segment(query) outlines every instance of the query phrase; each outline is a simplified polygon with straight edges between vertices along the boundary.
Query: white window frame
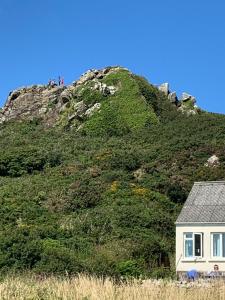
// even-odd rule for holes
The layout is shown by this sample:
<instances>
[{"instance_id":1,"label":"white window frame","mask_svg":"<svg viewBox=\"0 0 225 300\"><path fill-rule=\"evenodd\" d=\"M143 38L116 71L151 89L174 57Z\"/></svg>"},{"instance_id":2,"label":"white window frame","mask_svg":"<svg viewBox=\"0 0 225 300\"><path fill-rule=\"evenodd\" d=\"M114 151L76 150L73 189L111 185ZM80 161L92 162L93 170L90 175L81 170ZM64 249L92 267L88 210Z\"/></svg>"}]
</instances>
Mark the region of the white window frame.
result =
<instances>
[{"instance_id":1,"label":"white window frame","mask_svg":"<svg viewBox=\"0 0 225 300\"><path fill-rule=\"evenodd\" d=\"M224 261L225 257L225 256L223 256L223 233L225 236L225 232L211 232L210 236L211 234L211 258L216 259L223 259ZM218 234L220 237L220 251L221 255L219 256L214 256L213 253L213 236L214 234Z\"/></svg>"},{"instance_id":2,"label":"white window frame","mask_svg":"<svg viewBox=\"0 0 225 300\"><path fill-rule=\"evenodd\" d=\"M185 259L202 258L203 258L203 233L201 232L184 232L183 235L183 258ZM193 251L192 256L186 257L185 254L185 241L187 240L192 240L193 242ZM200 235L201 243L201 252L199 256L194 255L195 253L195 235ZM186 238L186 234L192 234L192 238Z\"/></svg>"}]
</instances>

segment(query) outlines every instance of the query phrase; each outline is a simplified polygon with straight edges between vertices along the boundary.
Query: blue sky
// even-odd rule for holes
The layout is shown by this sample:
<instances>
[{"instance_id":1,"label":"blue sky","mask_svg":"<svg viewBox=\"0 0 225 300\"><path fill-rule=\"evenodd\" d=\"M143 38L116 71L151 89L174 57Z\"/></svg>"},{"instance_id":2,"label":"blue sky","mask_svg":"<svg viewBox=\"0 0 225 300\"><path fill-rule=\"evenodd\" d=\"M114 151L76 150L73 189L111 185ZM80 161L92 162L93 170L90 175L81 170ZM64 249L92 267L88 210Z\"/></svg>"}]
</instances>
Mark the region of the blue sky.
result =
<instances>
[{"instance_id":1,"label":"blue sky","mask_svg":"<svg viewBox=\"0 0 225 300\"><path fill-rule=\"evenodd\" d=\"M225 113L225 0L212 1L208 0L137 0L116 0L112 1L102 0L93 1L89 0L0 0L0 105L3 105L10 90L21 86L47 82L49 78L56 78L59 74L65 76L65 82L69 83L78 78L86 70L92 68L100 68L110 65L121 65L130 69L136 73L144 76L152 83L157 84L168 81L172 90L176 90L180 95L183 90L196 96L198 104L201 108L214 112Z\"/></svg>"}]
</instances>

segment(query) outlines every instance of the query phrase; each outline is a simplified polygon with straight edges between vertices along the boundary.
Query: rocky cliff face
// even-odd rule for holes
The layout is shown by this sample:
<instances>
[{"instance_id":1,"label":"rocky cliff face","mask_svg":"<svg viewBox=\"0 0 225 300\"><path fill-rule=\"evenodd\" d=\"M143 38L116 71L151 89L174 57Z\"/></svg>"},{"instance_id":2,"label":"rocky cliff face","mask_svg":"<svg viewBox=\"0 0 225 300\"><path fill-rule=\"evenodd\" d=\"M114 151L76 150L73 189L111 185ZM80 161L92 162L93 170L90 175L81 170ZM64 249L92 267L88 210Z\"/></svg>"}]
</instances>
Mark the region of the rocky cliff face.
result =
<instances>
[{"instance_id":1,"label":"rocky cliff face","mask_svg":"<svg viewBox=\"0 0 225 300\"><path fill-rule=\"evenodd\" d=\"M14 119L26 119L30 120L36 117L47 119L51 123L56 121L58 117L58 111L61 105L61 95L65 88L66 87L50 87L39 85L38 86L34 85L35 86L25 87L21 88L10 93L7 100L5 105L2 110L0 118L0 123ZM52 108L54 104L55 109Z\"/></svg>"},{"instance_id":2,"label":"rocky cliff face","mask_svg":"<svg viewBox=\"0 0 225 300\"><path fill-rule=\"evenodd\" d=\"M71 110L72 114L68 115L68 119L69 121L75 118L82 119L84 116L89 117L95 112L100 109L100 103L96 103L88 105L85 104L81 101L79 101L79 97L82 93L82 88L91 83L91 90L97 91L106 97L115 93L117 88L113 86L108 86L100 81L102 79L107 75L116 71L122 68L116 67L109 67L102 70L90 70L83 74L80 79L67 86L63 86L35 85L27 87L23 87L13 91L9 95L5 104L0 113L0 123L11 120L31 120L35 118L39 118L45 121L46 125L51 126L60 121L62 112L66 110L70 107L72 98L78 100L74 102Z\"/></svg>"},{"instance_id":3,"label":"rocky cliff face","mask_svg":"<svg viewBox=\"0 0 225 300\"><path fill-rule=\"evenodd\" d=\"M111 74L122 70L127 72L132 75L128 70L120 67L108 67L101 70L90 70L83 74L80 79L67 86L63 86L35 85L27 87L23 87L11 92L10 93L4 106L0 112L0 123L12 120L31 120L35 118L42 119L47 126L51 126L63 123L67 125L76 120L80 122L89 118L94 114L101 109L101 101L96 100L96 94L100 98L105 100L116 93L120 88L120 83L118 82L114 85L108 85L104 82L104 78ZM157 88L167 96L169 101L176 106L178 110L189 115L197 113L198 109L194 102L196 102L194 97L188 94L184 93L181 100L178 100L175 92L169 92L169 86L166 82ZM85 97L90 99L88 101L84 101Z\"/></svg>"}]
</instances>

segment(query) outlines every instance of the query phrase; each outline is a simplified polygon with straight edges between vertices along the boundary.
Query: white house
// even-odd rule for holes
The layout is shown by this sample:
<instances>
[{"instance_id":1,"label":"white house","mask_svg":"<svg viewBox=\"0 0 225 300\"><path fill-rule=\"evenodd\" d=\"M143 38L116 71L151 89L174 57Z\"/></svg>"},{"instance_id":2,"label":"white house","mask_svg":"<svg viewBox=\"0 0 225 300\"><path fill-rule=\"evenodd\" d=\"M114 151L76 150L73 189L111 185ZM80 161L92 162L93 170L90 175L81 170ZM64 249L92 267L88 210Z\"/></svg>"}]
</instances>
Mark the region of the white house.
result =
<instances>
[{"instance_id":1,"label":"white house","mask_svg":"<svg viewBox=\"0 0 225 300\"><path fill-rule=\"evenodd\" d=\"M219 270L225 276L225 181L215 181L211 182L195 182L176 222L176 270L178 274L194 269L201 273L206 273L212 271L215 265L219 265Z\"/></svg>"}]
</instances>

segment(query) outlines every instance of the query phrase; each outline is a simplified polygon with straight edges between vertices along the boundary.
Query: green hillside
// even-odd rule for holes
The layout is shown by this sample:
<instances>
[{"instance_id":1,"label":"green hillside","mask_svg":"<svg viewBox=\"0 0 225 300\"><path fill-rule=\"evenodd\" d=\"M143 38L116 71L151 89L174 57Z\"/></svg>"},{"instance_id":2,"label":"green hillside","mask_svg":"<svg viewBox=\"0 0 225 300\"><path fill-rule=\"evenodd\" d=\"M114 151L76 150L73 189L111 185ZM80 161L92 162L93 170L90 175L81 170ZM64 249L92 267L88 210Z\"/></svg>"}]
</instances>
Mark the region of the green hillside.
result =
<instances>
[{"instance_id":1,"label":"green hillside","mask_svg":"<svg viewBox=\"0 0 225 300\"><path fill-rule=\"evenodd\" d=\"M72 126L77 127L81 125L83 134L95 136L106 135L122 135L130 132L134 132L144 127L148 127L154 124L159 124L160 113L163 109L170 110L175 110L166 99L166 97L153 86L148 83L145 79L134 75L125 69L119 68L98 81L100 84L104 84L108 86L112 86L116 88L116 93L113 95L104 95L99 91L94 90L95 81L91 80L85 84L83 84L74 89L72 98L68 107L62 114L58 123L59 126ZM82 102L88 106L92 106L97 103L101 103L101 109L90 118L84 117L79 119L75 118L72 122L68 122L68 117L73 113L75 104Z\"/></svg>"},{"instance_id":2,"label":"green hillside","mask_svg":"<svg viewBox=\"0 0 225 300\"><path fill-rule=\"evenodd\" d=\"M165 95L142 78L122 70L110 74L102 79L103 83L117 87L117 93L106 97L92 90L88 84L81 86L74 92L73 99L60 116L57 126L47 128L42 120L35 118L31 121L12 121L3 123L0 128L0 269L2 273L14 271L32 270L38 273L57 273L62 274L82 272L101 275L124 276L146 276L169 275L174 269L174 223L184 201L194 181L225 179L225 116L216 114L201 112L195 115L188 116L177 111L176 107L170 103ZM68 116L73 108L73 102L79 101L101 103L101 109L89 118L75 119L69 123ZM214 153L219 159L219 163L207 166L206 162Z\"/></svg>"}]
</instances>

